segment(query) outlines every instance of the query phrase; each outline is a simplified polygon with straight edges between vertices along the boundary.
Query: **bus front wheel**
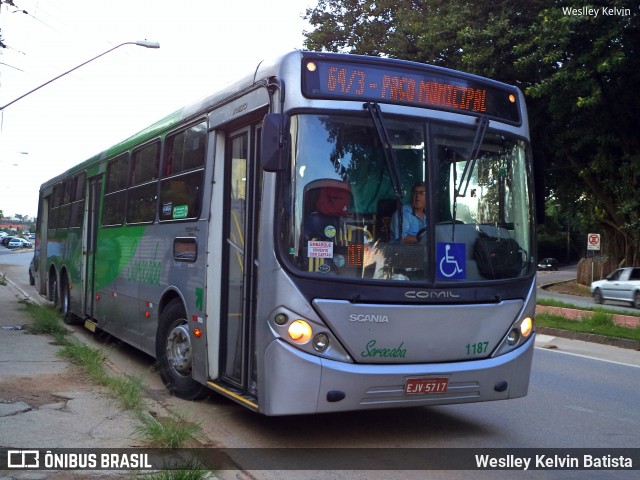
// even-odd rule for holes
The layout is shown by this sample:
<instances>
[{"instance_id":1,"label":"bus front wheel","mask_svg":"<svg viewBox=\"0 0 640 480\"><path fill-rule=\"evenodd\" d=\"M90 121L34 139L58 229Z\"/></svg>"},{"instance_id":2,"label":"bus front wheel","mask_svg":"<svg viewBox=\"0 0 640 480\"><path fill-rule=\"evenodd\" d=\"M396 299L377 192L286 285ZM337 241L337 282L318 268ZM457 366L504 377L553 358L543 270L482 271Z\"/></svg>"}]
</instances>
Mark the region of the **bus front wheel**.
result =
<instances>
[{"instance_id":1,"label":"bus front wheel","mask_svg":"<svg viewBox=\"0 0 640 480\"><path fill-rule=\"evenodd\" d=\"M181 302L177 300L172 300L161 315L156 338L156 357L160 375L166 387L171 394L183 399L192 400L204 397L209 389L192 379L192 356L191 339L188 322Z\"/></svg>"}]
</instances>

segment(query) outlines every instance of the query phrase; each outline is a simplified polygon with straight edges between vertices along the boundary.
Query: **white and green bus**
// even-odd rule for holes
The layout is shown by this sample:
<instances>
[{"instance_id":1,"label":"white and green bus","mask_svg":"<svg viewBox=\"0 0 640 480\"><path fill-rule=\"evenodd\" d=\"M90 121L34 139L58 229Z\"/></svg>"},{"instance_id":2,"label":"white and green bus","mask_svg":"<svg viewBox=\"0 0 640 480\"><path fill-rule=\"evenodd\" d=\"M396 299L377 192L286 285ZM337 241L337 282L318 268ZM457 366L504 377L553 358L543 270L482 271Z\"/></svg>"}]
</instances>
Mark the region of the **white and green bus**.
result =
<instances>
[{"instance_id":1,"label":"white and green bus","mask_svg":"<svg viewBox=\"0 0 640 480\"><path fill-rule=\"evenodd\" d=\"M265 415L278 415L475 402L521 397L527 395L534 344L535 274L535 240L532 165L526 110L522 93L517 88L477 76L407 61L351 55L294 51L271 63L261 62L250 76L173 114L41 185L38 220L39 249L36 287L59 307L67 322L82 322L92 330L100 329L155 357L164 383L172 394L187 399L199 398L213 390ZM425 199L417 212L412 205L414 187ZM420 220L419 231L409 231Z\"/></svg>"}]
</instances>

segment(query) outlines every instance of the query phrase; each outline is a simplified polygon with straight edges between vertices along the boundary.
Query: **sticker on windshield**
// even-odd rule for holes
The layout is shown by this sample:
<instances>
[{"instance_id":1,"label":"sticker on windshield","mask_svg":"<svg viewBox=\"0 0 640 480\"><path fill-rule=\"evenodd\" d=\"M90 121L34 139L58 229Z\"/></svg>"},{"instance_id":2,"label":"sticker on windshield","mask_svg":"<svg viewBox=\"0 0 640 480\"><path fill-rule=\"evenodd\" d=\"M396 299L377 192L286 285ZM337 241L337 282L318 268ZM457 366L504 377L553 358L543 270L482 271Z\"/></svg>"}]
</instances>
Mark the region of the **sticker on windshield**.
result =
<instances>
[{"instance_id":1,"label":"sticker on windshield","mask_svg":"<svg viewBox=\"0 0 640 480\"><path fill-rule=\"evenodd\" d=\"M308 258L333 258L333 242L321 241L308 241Z\"/></svg>"},{"instance_id":2,"label":"sticker on windshield","mask_svg":"<svg viewBox=\"0 0 640 480\"><path fill-rule=\"evenodd\" d=\"M436 249L437 273L437 278L442 279L466 279L466 254L465 256L466 246L464 243L445 243L439 242Z\"/></svg>"},{"instance_id":3,"label":"sticker on windshield","mask_svg":"<svg viewBox=\"0 0 640 480\"><path fill-rule=\"evenodd\" d=\"M324 235L328 238L334 238L336 235L336 229L334 226L330 225L329 225L324 228Z\"/></svg>"}]
</instances>

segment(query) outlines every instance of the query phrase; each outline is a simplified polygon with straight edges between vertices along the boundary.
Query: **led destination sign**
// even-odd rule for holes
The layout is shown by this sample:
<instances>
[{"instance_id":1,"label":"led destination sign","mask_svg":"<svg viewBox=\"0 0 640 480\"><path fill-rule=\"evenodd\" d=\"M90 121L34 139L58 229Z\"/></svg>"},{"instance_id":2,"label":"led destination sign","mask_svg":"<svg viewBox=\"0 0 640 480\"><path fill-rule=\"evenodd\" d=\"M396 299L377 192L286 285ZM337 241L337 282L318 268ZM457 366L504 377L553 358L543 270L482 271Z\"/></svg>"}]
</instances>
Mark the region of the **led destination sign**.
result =
<instances>
[{"instance_id":1,"label":"led destination sign","mask_svg":"<svg viewBox=\"0 0 640 480\"><path fill-rule=\"evenodd\" d=\"M407 105L481 115L485 115L512 123L520 123L516 89L503 88L471 78L460 77L436 70L428 69L421 70L371 64L335 62L323 59L306 59L303 70L303 94L310 98L318 98L373 101Z\"/></svg>"}]
</instances>

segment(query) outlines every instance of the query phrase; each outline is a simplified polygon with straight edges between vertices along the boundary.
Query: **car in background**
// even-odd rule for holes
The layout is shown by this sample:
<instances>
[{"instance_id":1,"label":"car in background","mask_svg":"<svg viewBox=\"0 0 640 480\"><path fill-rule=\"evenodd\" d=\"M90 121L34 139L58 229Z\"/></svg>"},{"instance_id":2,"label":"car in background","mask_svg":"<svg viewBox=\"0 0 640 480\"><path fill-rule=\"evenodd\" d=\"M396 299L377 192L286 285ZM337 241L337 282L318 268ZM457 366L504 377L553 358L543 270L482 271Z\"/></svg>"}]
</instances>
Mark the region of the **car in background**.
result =
<instances>
[{"instance_id":1,"label":"car in background","mask_svg":"<svg viewBox=\"0 0 640 480\"><path fill-rule=\"evenodd\" d=\"M543 259L538 262L538 270L550 270L557 271L558 269L558 265L559 263L557 259L549 257Z\"/></svg>"},{"instance_id":2,"label":"car in background","mask_svg":"<svg viewBox=\"0 0 640 480\"><path fill-rule=\"evenodd\" d=\"M591 284L591 293L596 303L602 304L605 300L609 300L629 302L635 308L640 308L640 267L628 267L618 269L611 273L606 279L595 281Z\"/></svg>"},{"instance_id":3,"label":"car in background","mask_svg":"<svg viewBox=\"0 0 640 480\"><path fill-rule=\"evenodd\" d=\"M22 238L14 237L13 239L8 242L7 246L9 249L22 248L33 248L33 243L30 242Z\"/></svg>"},{"instance_id":4,"label":"car in background","mask_svg":"<svg viewBox=\"0 0 640 480\"><path fill-rule=\"evenodd\" d=\"M5 236L0 239L0 245L5 246L3 247L8 247L8 243L13 239L17 237L9 236Z\"/></svg>"}]
</instances>

